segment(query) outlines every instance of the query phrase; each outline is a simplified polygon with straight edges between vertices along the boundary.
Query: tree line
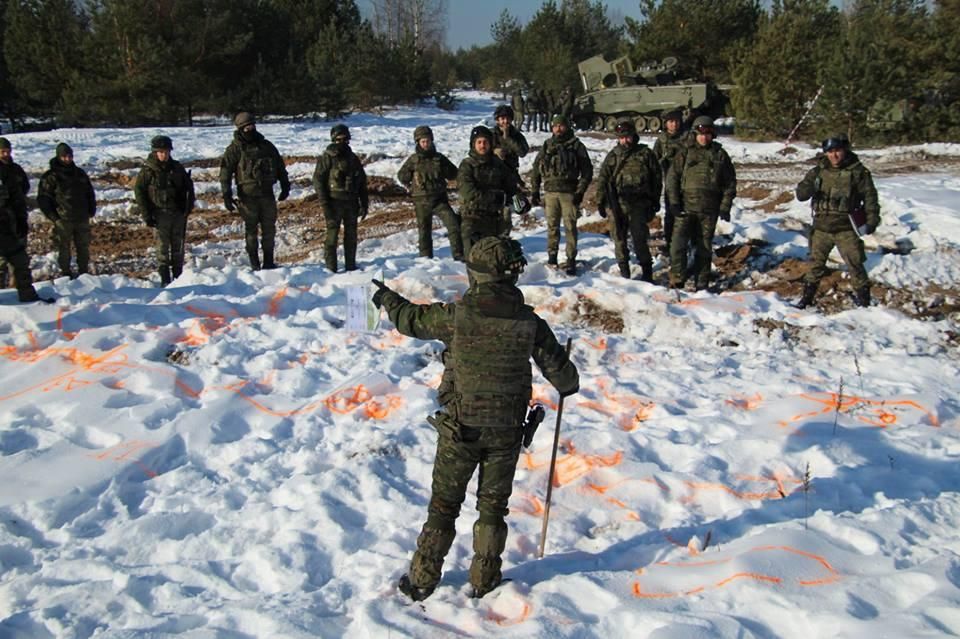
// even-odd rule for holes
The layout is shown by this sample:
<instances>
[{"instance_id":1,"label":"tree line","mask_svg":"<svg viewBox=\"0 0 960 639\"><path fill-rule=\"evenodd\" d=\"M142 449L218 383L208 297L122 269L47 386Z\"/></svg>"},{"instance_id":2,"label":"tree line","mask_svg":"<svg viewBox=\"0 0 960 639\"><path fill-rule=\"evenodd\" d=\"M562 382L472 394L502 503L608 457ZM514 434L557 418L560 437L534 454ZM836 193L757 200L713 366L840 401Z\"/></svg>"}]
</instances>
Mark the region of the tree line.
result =
<instances>
[{"instance_id":1,"label":"tree line","mask_svg":"<svg viewBox=\"0 0 960 639\"><path fill-rule=\"evenodd\" d=\"M730 86L731 108L741 134L787 137L800 122L796 136L817 136L841 130L857 140L915 141L960 139L960 0L845 0L838 5L830 0L638 0L636 17L619 15L600 0L545 0L526 25L506 10L490 19L491 44L452 51L445 46L446 0L368 0L366 17L352 0L0 0L0 111L9 118L46 117L63 124L134 124L190 122L197 113L229 113L240 108L275 114L319 113L331 117L348 110L362 110L432 99L442 106L454 106L451 91L460 85L506 92L513 88L536 86L557 92L568 86L582 92L576 63L599 53L609 59L628 54L636 64L672 56L680 61L688 78Z\"/></svg>"}]
</instances>

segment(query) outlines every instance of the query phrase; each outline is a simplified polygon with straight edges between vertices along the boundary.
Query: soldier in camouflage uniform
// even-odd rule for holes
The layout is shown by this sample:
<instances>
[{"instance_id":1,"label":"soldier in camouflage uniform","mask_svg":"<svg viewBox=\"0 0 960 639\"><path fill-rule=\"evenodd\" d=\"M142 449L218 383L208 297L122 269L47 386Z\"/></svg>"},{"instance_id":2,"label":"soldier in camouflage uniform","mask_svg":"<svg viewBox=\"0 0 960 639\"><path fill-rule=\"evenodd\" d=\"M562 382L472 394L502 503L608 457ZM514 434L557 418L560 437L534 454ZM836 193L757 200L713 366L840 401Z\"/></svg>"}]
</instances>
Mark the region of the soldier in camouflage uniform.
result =
<instances>
[{"instance_id":1,"label":"soldier in camouflage uniform","mask_svg":"<svg viewBox=\"0 0 960 639\"><path fill-rule=\"evenodd\" d=\"M410 192L414 201L418 227L418 242L419 256L433 258L432 230L434 213L440 217L446 227L452 255L455 260L463 262L464 256L459 217L450 206L447 193L447 181L457 178L457 168L447 157L436 150L432 130L427 126L417 126L414 132L415 153L406 160L399 170L397 178Z\"/></svg>"},{"instance_id":2,"label":"soldier in camouflage uniform","mask_svg":"<svg viewBox=\"0 0 960 639\"><path fill-rule=\"evenodd\" d=\"M326 228L324 251L326 268L332 272L337 272L337 244L341 223L343 227L344 264L346 271L356 270L356 255L358 231L358 223L366 218L369 208L367 184L367 176L360 160L349 146L351 136L347 125L339 124L331 128L331 143L318 158L313 177L313 185L323 212Z\"/></svg>"},{"instance_id":3,"label":"soldier in camouflage uniform","mask_svg":"<svg viewBox=\"0 0 960 639\"><path fill-rule=\"evenodd\" d=\"M171 158L172 140L167 136L159 135L151 139L151 152L137 178L134 189L135 197L145 224L156 231L156 249L161 286L166 286L183 272L187 218L193 209L195 201L194 185L191 177L182 164Z\"/></svg>"},{"instance_id":4,"label":"soldier in camouflage uniform","mask_svg":"<svg viewBox=\"0 0 960 639\"><path fill-rule=\"evenodd\" d=\"M690 131L684 131L682 124L683 116L679 108L663 113L664 130L658 136L653 148L654 153L660 163L662 173L665 177L668 173L674 157L685 147L695 142L692 138ZM670 250L675 219L671 212L670 201L665 197L664 207L665 211L664 218L664 228L665 250L666 255L670 255Z\"/></svg>"},{"instance_id":5,"label":"soldier in camouflage uniform","mask_svg":"<svg viewBox=\"0 0 960 639\"><path fill-rule=\"evenodd\" d=\"M566 272L571 275L576 274L577 239L577 221L580 205L593 176L593 168L586 148L570 129L569 119L559 115L553 118L551 125L553 134L542 146L534 162L531 179L532 205L540 206L540 189L542 181L545 193L543 200L546 208L548 265L556 265L559 246L559 228L562 219L565 228L566 248Z\"/></svg>"},{"instance_id":6,"label":"soldier in camouflage uniform","mask_svg":"<svg viewBox=\"0 0 960 639\"><path fill-rule=\"evenodd\" d=\"M470 139L470 153L460 164L457 177L460 200L461 229L465 255L469 255L472 245L483 237L507 235L509 231L504 224L503 209L519 189L517 173L493 153L493 134L485 125L472 128Z\"/></svg>"},{"instance_id":7,"label":"soldier in camouflage uniform","mask_svg":"<svg viewBox=\"0 0 960 639\"><path fill-rule=\"evenodd\" d=\"M525 118L525 109L526 105L520 88L516 88L513 93L511 102L514 113L515 125L518 131L522 130Z\"/></svg>"},{"instance_id":8,"label":"soldier in camouflage uniform","mask_svg":"<svg viewBox=\"0 0 960 639\"><path fill-rule=\"evenodd\" d=\"M523 184L519 172L519 160L529 152L529 146L525 137L513 123L514 119L514 110L506 104L496 107L494 115L497 126L493 130L493 153L506 163L516 174L516 180L518 184ZM505 206L503 212L504 234L508 235L512 227L512 210L511 206Z\"/></svg>"},{"instance_id":9,"label":"soldier in camouflage uniform","mask_svg":"<svg viewBox=\"0 0 960 639\"><path fill-rule=\"evenodd\" d=\"M675 157L666 179L667 200L676 219L671 245L670 287L681 288L686 284L687 252L688 242L693 241L695 248L695 264L696 290L702 290L709 286L712 263L712 243L718 218L728 221L736 191L736 173L730 157L716 140L712 118L701 116L694 121L695 143L681 150Z\"/></svg>"},{"instance_id":10,"label":"soldier in camouflage uniform","mask_svg":"<svg viewBox=\"0 0 960 639\"><path fill-rule=\"evenodd\" d=\"M80 274L89 273L89 249L91 238L91 220L96 212L96 202L94 189L86 172L74 163L72 148L65 143L59 143L55 149L56 156L49 161L50 168L41 178L38 189L38 205L42 212L54 225L54 241L58 250L58 264L62 274L74 279ZM76 252L77 272L71 269L72 251L75 247Z\"/></svg>"},{"instance_id":11,"label":"soldier in camouflage uniform","mask_svg":"<svg viewBox=\"0 0 960 639\"><path fill-rule=\"evenodd\" d=\"M540 124L541 99L540 94L540 90L536 87L532 87L528 93L526 105L527 117L527 131L538 131Z\"/></svg>"},{"instance_id":12,"label":"soldier in camouflage uniform","mask_svg":"<svg viewBox=\"0 0 960 639\"><path fill-rule=\"evenodd\" d=\"M23 168L12 159L12 145L7 138L0 137L0 181L7 185L8 203L14 212L16 234L26 247L28 229L29 231L26 195L29 190L29 180ZM11 267L4 256L0 255L0 288L8 288Z\"/></svg>"},{"instance_id":13,"label":"soldier in camouflage uniform","mask_svg":"<svg viewBox=\"0 0 960 639\"><path fill-rule=\"evenodd\" d=\"M634 123L629 119L617 124L618 145L609 152L600 169L597 181L597 195L598 209L602 217L607 217L607 209L617 205L622 215L609 217L609 227L620 272L623 277L630 278L629 253L627 242L627 232L632 236L635 255L642 268L642 281L652 282L652 257L648 245L649 223L660 208L660 194L662 190L662 176L659 162L654 154L646 145L640 144ZM617 197L617 202L609 202L607 197Z\"/></svg>"},{"instance_id":14,"label":"soldier in camouflage uniform","mask_svg":"<svg viewBox=\"0 0 960 639\"><path fill-rule=\"evenodd\" d=\"M420 339L441 340L446 348L443 355L445 368L438 399L443 409L429 420L439 430L428 515L417 540L417 547L408 572L400 580L399 589L417 602L429 596L440 581L443 563L455 537L455 524L471 478L478 467L477 509L480 514L473 528L474 556L468 573L474 597L482 597L501 583L501 555L506 545L508 504L523 436L522 426L531 397L531 358L563 397L578 391L579 373L547 324L527 305L515 283L526 262L519 243L512 239L489 237L476 242L466 263L473 282L459 303L415 305L381 284L373 299L378 308L381 304L400 333Z\"/></svg>"},{"instance_id":15,"label":"soldier in camouflage uniform","mask_svg":"<svg viewBox=\"0 0 960 639\"><path fill-rule=\"evenodd\" d=\"M809 240L811 268L804 278L804 291L798 306L803 308L813 303L820 280L827 273L826 260L835 245L850 272L856 305L869 306L871 300L869 279L866 272L864 245L851 220L851 214L856 211L865 216L864 234L872 234L880 223L880 212L877 194L870 172L861 163L856 153L850 150L847 135L840 134L824 140L822 147L824 155L820 157L815 167L809 170L796 189L797 200L804 201L811 199L814 218Z\"/></svg>"},{"instance_id":16,"label":"soldier in camouflage uniform","mask_svg":"<svg viewBox=\"0 0 960 639\"><path fill-rule=\"evenodd\" d=\"M26 208L25 197L25 176L21 179L10 165L18 166L13 163L9 153L10 145L6 139L0 137L0 158L6 157L7 161L0 159L0 259L5 269L12 268L14 282L20 302L31 302L41 300L34 287L27 249L25 223ZM49 298L42 301L53 302Z\"/></svg>"},{"instance_id":17,"label":"soldier in camouflage uniform","mask_svg":"<svg viewBox=\"0 0 960 639\"><path fill-rule=\"evenodd\" d=\"M239 201L239 212L244 221L246 250L251 266L254 270L275 268L275 239L277 216L277 200L282 201L289 197L290 183L283 159L274 145L256 130L256 121L249 112L240 112L234 119L235 126L234 139L225 151L221 160L219 179L226 209L232 213L237 207L232 186L235 179ZM273 187L278 181L280 186L279 196L275 199ZM260 244L262 244L263 260L260 259ZM258 231L262 231L262 238L258 239Z\"/></svg>"}]
</instances>

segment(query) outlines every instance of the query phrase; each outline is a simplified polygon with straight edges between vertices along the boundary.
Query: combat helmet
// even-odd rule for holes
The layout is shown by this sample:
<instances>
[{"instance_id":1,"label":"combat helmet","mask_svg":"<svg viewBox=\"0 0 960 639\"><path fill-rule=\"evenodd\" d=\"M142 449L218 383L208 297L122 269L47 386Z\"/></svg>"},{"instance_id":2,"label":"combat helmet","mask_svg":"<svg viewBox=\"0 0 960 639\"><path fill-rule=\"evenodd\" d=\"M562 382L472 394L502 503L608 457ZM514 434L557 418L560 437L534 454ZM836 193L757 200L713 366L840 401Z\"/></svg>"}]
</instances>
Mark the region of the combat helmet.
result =
<instances>
[{"instance_id":1,"label":"combat helmet","mask_svg":"<svg viewBox=\"0 0 960 639\"><path fill-rule=\"evenodd\" d=\"M473 282L477 283L502 282L516 283L527 262L523 254L522 247L519 242L512 239L493 236L483 238L472 246L466 264Z\"/></svg>"},{"instance_id":2,"label":"combat helmet","mask_svg":"<svg viewBox=\"0 0 960 639\"><path fill-rule=\"evenodd\" d=\"M151 138L151 150L172 150L173 146L171 138L164 135L159 135Z\"/></svg>"},{"instance_id":3,"label":"combat helmet","mask_svg":"<svg viewBox=\"0 0 960 639\"><path fill-rule=\"evenodd\" d=\"M333 126L330 131L330 136L332 141L336 141L338 137L346 137L347 141L351 139L349 128L345 125L341 123Z\"/></svg>"},{"instance_id":4,"label":"combat helmet","mask_svg":"<svg viewBox=\"0 0 960 639\"><path fill-rule=\"evenodd\" d=\"M492 144L493 138L493 133L487 126L479 125L474 127L471 131L470 136L470 145L472 149L474 142L478 137L484 137L490 140Z\"/></svg>"},{"instance_id":5,"label":"combat helmet","mask_svg":"<svg viewBox=\"0 0 960 639\"><path fill-rule=\"evenodd\" d=\"M705 133L714 134L715 132L713 119L705 115L701 115L696 118L693 123L693 130L699 133Z\"/></svg>"},{"instance_id":6,"label":"combat helmet","mask_svg":"<svg viewBox=\"0 0 960 639\"><path fill-rule=\"evenodd\" d=\"M3 137L0 137L0 149L11 149L12 147L10 142L7 138Z\"/></svg>"},{"instance_id":7,"label":"combat helmet","mask_svg":"<svg viewBox=\"0 0 960 639\"><path fill-rule=\"evenodd\" d=\"M420 125L415 128L413 135L415 143L424 138L428 138L432 140L434 136L432 130L429 126L424 125Z\"/></svg>"},{"instance_id":8,"label":"combat helmet","mask_svg":"<svg viewBox=\"0 0 960 639\"><path fill-rule=\"evenodd\" d=\"M238 113L237 114L234 119L234 124L237 129L241 129L248 125L255 124L255 119L250 112L243 111Z\"/></svg>"},{"instance_id":9,"label":"combat helmet","mask_svg":"<svg viewBox=\"0 0 960 639\"><path fill-rule=\"evenodd\" d=\"M636 125L632 120L624 119L617 123L615 130L618 136L632 136L636 135Z\"/></svg>"},{"instance_id":10,"label":"combat helmet","mask_svg":"<svg viewBox=\"0 0 960 639\"><path fill-rule=\"evenodd\" d=\"M846 133L839 133L827 138L822 143L822 149L824 152L840 148L845 149L849 147L849 139Z\"/></svg>"}]
</instances>

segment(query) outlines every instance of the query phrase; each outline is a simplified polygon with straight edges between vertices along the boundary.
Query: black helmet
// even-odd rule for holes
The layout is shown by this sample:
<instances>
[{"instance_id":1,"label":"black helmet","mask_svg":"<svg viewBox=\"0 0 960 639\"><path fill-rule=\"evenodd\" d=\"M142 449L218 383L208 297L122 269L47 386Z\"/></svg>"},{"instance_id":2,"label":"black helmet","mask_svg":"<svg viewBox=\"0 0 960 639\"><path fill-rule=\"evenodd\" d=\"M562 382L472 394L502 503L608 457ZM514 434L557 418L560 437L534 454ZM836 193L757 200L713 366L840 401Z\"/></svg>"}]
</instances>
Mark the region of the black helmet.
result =
<instances>
[{"instance_id":1,"label":"black helmet","mask_svg":"<svg viewBox=\"0 0 960 639\"><path fill-rule=\"evenodd\" d=\"M636 124L631 120L622 120L616 124L615 130L618 136L631 136L636 135Z\"/></svg>"},{"instance_id":2,"label":"black helmet","mask_svg":"<svg viewBox=\"0 0 960 639\"><path fill-rule=\"evenodd\" d=\"M493 134L490 129L482 125L478 125L471 130L470 137L470 143L471 149L475 141L478 137L486 137L492 144L493 138Z\"/></svg>"},{"instance_id":3,"label":"black helmet","mask_svg":"<svg viewBox=\"0 0 960 639\"><path fill-rule=\"evenodd\" d=\"M682 123L683 117L682 113L680 109L671 109L669 110L665 110L662 115L662 120L665 122L669 120L675 120Z\"/></svg>"},{"instance_id":4,"label":"black helmet","mask_svg":"<svg viewBox=\"0 0 960 639\"><path fill-rule=\"evenodd\" d=\"M467 265L474 282L480 283L504 281L516 283L527 262L523 254L522 247L518 241L512 239L493 236L483 238L473 245L468 256Z\"/></svg>"},{"instance_id":5,"label":"black helmet","mask_svg":"<svg viewBox=\"0 0 960 639\"><path fill-rule=\"evenodd\" d=\"M845 133L840 133L827 138L822 143L822 149L824 152L839 148L843 148L845 149L849 147L849 139Z\"/></svg>"},{"instance_id":6,"label":"black helmet","mask_svg":"<svg viewBox=\"0 0 960 639\"><path fill-rule=\"evenodd\" d=\"M424 125L420 125L415 128L413 136L416 143L423 138L428 138L432 140L434 136L432 130L429 126Z\"/></svg>"},{"instance_id":7,"label":"black helmet","mask_svg":"<svg viewBox=\"0 0 960 639\"><path fill-rule=\"evenodd\" d=\"M514 111L512 107L508 105L500 105L495 109L494 116L495 119L504 116L512 120L515 116Z\"/></svg>"},{"instance_id":8,"label":"black helmet","mask_svg":"<svg viewBox=\"0 0 960 639\"><path fill-rule=\"evenodd\" d=\"M171 138L167 136L163 135L159 135L152 138L151 143L151 150L172 150L173 146Z\"/></svg>"},{"instance_id":9,"label":"black helmet","mask_svg":"<svg viewBox=\"0 0 960 639\"><path fill-rule=\"evenodd\" d=\"M331 140L336 141L338 137L346 137L347 140L351 139L349 129L346 125L342 124L337 124L332 127L330 131Z\"/></svg>"},{"instance_id":10,"label":"black helmet","mask_svg":"<svg viewBox=\"0 0 960 639\"><path fill-rule=\"evenodd\" d=\"M248 112L244 111L237 114L234 119L234 124L237 129L241 129L248 125L255 124L255 120L252 114Z\"/></svg>"},{"instance_id":11,"label":"black helmet","mask_svg":"<svg viewBox=\"0 0 960 639\"><path fill-rule=\"evenodd\" d=\"M693 128L695 132L714 134L715 132L713 119L708 116L702 115L696 118L693 123Z\"/></svg>"}]
</instances>

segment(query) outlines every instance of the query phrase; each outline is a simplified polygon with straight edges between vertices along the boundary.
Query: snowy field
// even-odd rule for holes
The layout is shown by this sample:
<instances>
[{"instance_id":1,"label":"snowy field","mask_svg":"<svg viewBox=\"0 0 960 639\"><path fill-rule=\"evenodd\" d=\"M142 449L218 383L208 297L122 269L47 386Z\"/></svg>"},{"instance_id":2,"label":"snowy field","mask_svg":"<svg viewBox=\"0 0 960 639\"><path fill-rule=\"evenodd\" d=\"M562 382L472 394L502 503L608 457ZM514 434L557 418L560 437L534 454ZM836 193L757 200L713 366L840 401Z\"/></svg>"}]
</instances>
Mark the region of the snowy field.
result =
<instances>
[{"instance_id":1,"label":"snowy field","mask_svg":"<svg viewBox=\"0 0 960 639\"><path fill-rule=\"evenodd\" d=\"M792 308L790 300L762 290L685 294L618 276L610 239L592 232L580 236L585 273L573 279L547 268L542 209L516 232L531 263L519 281L526 298L572 348L582 392L566 400L545 558L537 559L555 413L550 409L531 450L522 454L511 504L503 586L480 600L470 599L468 577L475 498L468 495L440 588L420 605L396 591L426 513L436 435L424 418L436 410L440 344L400 337L386 319L375 333L345 329L346 290L379 274L412 301L455 300L467 287L463 266L452 261L442 228L435 232L436 259L418 258L413 230L360 243L357 272L331 275L317 261L253 273L238 256L242 246L191 245L185 273L168 288L116 274L37 282L38 291L58 297L54 305L17 305L14 290L0 291L0 638L15 638L518 637L689 638L936 637L960 635L960 387L957 314L922 322L881 304L829 314ZM869 276L885 286L948 291L930 303L956 307L960 266L960 145L866 149L860 155L869 168L910 156L943 160L943 172L876 172L884 222L867 242ZM217 157L231 138L230 125L198 128L65 130L11 135L15 157L37 180L58 141L68 141L85 169L145 156L152 135L169 134L180 161ZM430 123L439 149L458 163L466 154L469 128L490 117L493 98L469 93L460 112L412 109L349 118L355 151L384 156L366 167L371 175L392 176L412 148L413 127ZM732 220L717 230L729 242L765 241L781 256L804 257L807 205L790 200L774 208L740 197ZM790 188L803 173L783 166L816 155L807 144L784 157L781 144L720 139L742 174ZM258 127L286 156L314 156L327 144L330 122L265 122ZM100 190L103 219L129 214L129 193ZM584 135L596 167L615 141ZM558 398L536 374L534 396L552 408ZM308 176L314 167L306 161L289 166L292 178ZM585 211L581 224L600 221L595 211ZM882 250L909 245L909 254ZM527 136L537 146L547 134Z\"/></svg>"}]
</instances>

